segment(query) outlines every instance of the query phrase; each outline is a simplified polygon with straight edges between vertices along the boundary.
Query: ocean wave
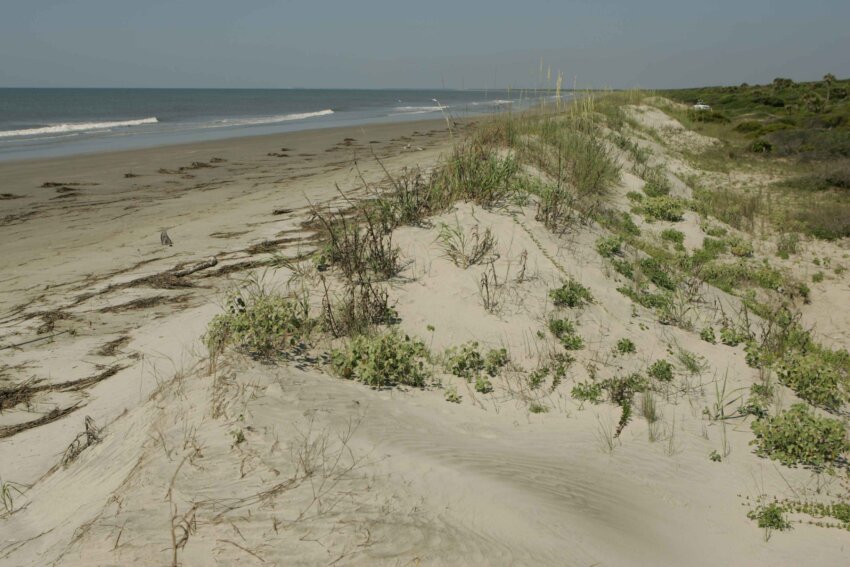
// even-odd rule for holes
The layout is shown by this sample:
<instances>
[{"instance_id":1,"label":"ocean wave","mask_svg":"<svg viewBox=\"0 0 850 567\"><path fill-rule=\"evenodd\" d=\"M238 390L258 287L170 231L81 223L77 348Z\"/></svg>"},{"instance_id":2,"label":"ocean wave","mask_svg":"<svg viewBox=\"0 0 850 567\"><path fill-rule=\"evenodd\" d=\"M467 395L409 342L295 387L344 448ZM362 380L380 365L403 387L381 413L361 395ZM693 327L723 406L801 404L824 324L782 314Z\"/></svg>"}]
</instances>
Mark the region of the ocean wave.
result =
<instances>
[{"instance_id":1,"label":"ocean wave","mask_svg":"<svg viewBox=\"0 0 850 567\"><path fill-rule=\"evenodd\" d=\"M41 127L17 130L0 131L0 138L20 137L29 136L38 136L46 134L53 134L73 132L81 132L114 128L138 126L142 125L159 123L156 117L151 117L142 119L124 121L102 122L74 123L69 123L55 124Z\"/></svg>"},{"instance_id":2,"label":"ocean wave","mask_svg":"<svg viewBox=\"0 0 850 567\"><path fill-rule=\"evenodd\" d=\"M320 111L301 113L297 113L253 118L237 119L225 119L216 121L214 126L240 126L259 125L301 120L316 117L334 114L333 109L325 109Z\"/></svg>"},{"instance_id":3,"label":"ocean wave","mask_svg":"<svg viewBox=\"0 0 850 567\"><path fill-rule=\"evenodd\" d=\"M514 103L515 101L511 100L497 99L495 100L481 101L471 102L469 106L496 105L500 106L503 105L509 105Z\"/></svg>"},{"instance_id":4,"label":"ocean wave","mask_svg":"<svg viewBox=\"0 0 850 567\"><path fill-rule=\"evenodd\" d=\"M436 105L430 106L401 106L393 108L391 115L419 114L436 112L440 112L448 108L448 106Z\"/></svg>"}]
</instances>

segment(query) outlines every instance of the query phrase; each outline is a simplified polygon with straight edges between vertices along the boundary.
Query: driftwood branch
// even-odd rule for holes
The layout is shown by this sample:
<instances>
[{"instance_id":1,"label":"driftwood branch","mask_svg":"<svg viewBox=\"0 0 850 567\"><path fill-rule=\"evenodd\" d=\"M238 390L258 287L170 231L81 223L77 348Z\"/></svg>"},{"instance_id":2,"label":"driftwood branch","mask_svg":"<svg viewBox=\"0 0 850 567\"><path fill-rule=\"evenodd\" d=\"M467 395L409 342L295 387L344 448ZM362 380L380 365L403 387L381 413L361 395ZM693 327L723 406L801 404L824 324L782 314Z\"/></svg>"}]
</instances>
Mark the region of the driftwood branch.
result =
<instances>
[{"instance_id":1,"label":"driftwood branch","mask_svg":"<svg viewBox=\"0 0 850 567\"><path fill-rule=\"evenodd\" d=\"M216 257L210 257L210 258L200 263L190 267L180 270L171 271L170 274L175 277L183 277L202 270L212 267L216 266L218 262Z\"/></svg>"}]
</instances>

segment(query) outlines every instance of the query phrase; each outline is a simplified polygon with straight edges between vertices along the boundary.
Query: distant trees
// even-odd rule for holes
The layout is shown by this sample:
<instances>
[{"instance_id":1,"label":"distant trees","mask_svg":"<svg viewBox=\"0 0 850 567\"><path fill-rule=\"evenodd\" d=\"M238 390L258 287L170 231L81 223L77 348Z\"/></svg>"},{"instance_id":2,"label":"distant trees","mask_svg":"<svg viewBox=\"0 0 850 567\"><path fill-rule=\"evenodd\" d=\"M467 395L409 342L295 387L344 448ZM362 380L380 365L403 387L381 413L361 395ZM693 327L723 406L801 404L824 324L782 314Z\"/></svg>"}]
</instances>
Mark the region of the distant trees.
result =
<instances>
[{"instance_id":1,"label":"distant trees","mask_svg":"<svg viewBox=\"0 0 850 567\"><path fill-rule=\"evenodd\" d=\"M826 102L828 103L830 99L830 93L832 85L836 80L836 77L832 73L828 73L823 77L823 81L826 86Z\"/></svg>"},{"instance_id":2,"label":"distant trees","mask_svg":"<svg viewBox=\"0 0 850 567\"><path fill-rule=\"evenodd\" d=\"M786 78L775 78L773 81L773 86L775 90L779 90L789 88L794 85L794 81L790 79Z\"/></svg>"},{"instance_id":3,"label":"distant trees","mask_svg":"<svg viewBox=\"0 0 850 567\"><path fill-rule=\"evenodd\" d=\"M819 113L823 111L825 105L823 100L820 95L813 91L811 91L804 94L800 100L807 111L814 113Z\"/></svg>"}]
</instances>

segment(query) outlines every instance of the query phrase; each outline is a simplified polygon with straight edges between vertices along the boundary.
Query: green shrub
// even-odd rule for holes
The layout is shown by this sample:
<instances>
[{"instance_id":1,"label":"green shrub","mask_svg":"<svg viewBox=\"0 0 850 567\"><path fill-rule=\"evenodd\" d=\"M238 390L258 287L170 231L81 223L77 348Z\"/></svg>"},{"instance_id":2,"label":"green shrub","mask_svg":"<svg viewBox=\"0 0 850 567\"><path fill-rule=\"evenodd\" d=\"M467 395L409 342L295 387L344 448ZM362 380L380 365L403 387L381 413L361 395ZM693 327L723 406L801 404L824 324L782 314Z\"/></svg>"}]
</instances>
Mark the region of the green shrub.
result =
<instances>
[{"instance_id":1,"label":"green shrub","mask_svg":"<svg viewBox=\"0 0 850 567\"><path fill-rule=\"evenodd\" d=\"M713 225L709 225L704 227L703 226L703 231L709 236L715 237L719 238L725 236L727 234L727 230L719 226Z\"/></svg>"},{"instance_id":2,"label":"green shrub","mask_svg":"<svg viewBox=\"0 0 850 567\"><path fill-rule=\"evenodd\" d=\"M817 406L833 411L838 410L847 399L848 384L850 380L847 366L820 351L813 350L805 353L788 353L776 369L780 382L794 390L799 397Z\"/></svg>"},{"instance_id":3,"label":"green shrub","mask_svg":"<svg viewBox=\"0 0 850 567\"><path fill-rule=\"evenodd\" d=\"M644 197L644 194L634 191L630 191L625 195L629 200L635 203L639 203L643 201Z\"/></svg>"},{"instance_id":4,"label":"green shrub","mask_svg":"<svg viewBox=\"0 0 850 567\"><path fill-rule=\"evenodd\" d=\"M268 357L297 345L308 335L313 325L308 315L308 306L301 301L275 294L258 294L246 297L238 296L231 299L228 306L228 312L215 316L209 325L205 338L205 342L211 354L215 356L228 346L232 346L253 356Z\"/></svg>"},{"instance_id":5,"label":"green shrub","mask_svg":"<svg viewBox=\"0 0 850 567\"><path fill-rule=\"evenodd\" d=\"M658 220L676 222L683 220L684 210L681 200L667 196L656 196L645 199L641 207L641 210L648 220Z\"/></svg>"},{"instance_id":6,"label":"green shrub","mask_svg":"<svg viewBox=\"0 0 850 567\"><path fill-rule=\"evenodd\" d=\"M657 197L669 195L671 189L670 184L666 176L666 171L662 168L656 168L654 169L649 169L644 176L645 184L643 190L648 197Z\"/></svg>"},{"instance_id":7,"label":"green shrub","mask_svg":"<svg viewBox=\"0 0 850 567\"><path fill-rule=\"evenodd\" d=\"M685 236L684 233L676 229L668 228L669 229L664 229L661 233L662 240L674 243L678 249L683 247L683 245Z\"/></svg>"},{"instance_id":8,"label":"green shrub","mask_svg":"<svg viewBox=\"0 0 850 567\"><path fill-rule=\"evenodd\" d=\"M818 271L812 275L812 279L813 283L821 283L824 279L824 273L820 271Z\"/></svg>"},{"instance_id":9,"label":"green shrub","mask_svg":"<svg viewBox=\"0 0 850 567\"><path fill-rule=\"evenodd\" d=\"M475 389L477 392L485 394L493 391L493 386L489 379L482 376L479 376L476 380L475 385Z\"/></svg>"},{"instance_id":10,"label":"green shrub","mask_svg":"<svg viewBox=\"0 0 850 567\"><path fill-rule=\"evenodd\" d=\"M484 368L484 359L478 350L479 346L474 340L457 347L447 349L445 358L446 360L446 369L452 374L470 381L480 373Z\"/></svg>"},{"instance_id":11,"label":"green shrub","mask_svg":"<svg viewBox=\"0 0 850 567\"><path fill-rule=\"evenodd\" d=\"M709 260L714 260L717 256L726 252L728 248L727 241L706 237L703 241L702 249L704 252L704 257Z\"/></svg>"},{"instance_id":12,"label":"green shrub","mask_svg":"<svg viewBox=\"0 0 850 567\"><path fill-rule=\"evenodd\" d=\"M668 362L668 361L661 359L652 364L647 370L647 374L660 382L671 382L673 378L673 365Z\"/></svg>"},{"instance_id":13,"label":"green shrub","mask_svg":"<svg viewBox=\"0 0 850 567\"><path fill-rule=\"evenodd\" d=\"M760 139L755 141L750 145L749 150L754 153L769 153L773 150L773 146L768 140Z\"/></svg>"},{"instance_id":14,"label":"green shrub","mask_svg":"<svg viewBox=\"0 0 850 567\"><path fill-rule=\"evenodd\" d=\"M616 272L620 274L629 279L634 279L634 270L633 265L629 262L625 260L615 258L611 260L611 262L613 267Z\"/></svg>"},{"instance_id":15,"label":"green shrub","mask_svg":"<svg viewBox=\"0 0 850 567\"><path fill-rule=\"evenodd\" d=\"M758 121L750 120L744 120L736 125L734 129L739 132L744 133L759 133L762 129L762 123Z\"/></svg>"},{"instance_id":16,"label":"green shrub","mask_svg":"<svg viewBox=\"0 0 850 567\"><path fill-rule=\"evenodd\" d=\"M456 386L452 385L446 389L444 397L447 402L453 403L457 403L457 404L461 403L462 397L458 392Z\"/></svg>"},{"instance_id":17,"label":"green shrub","mask_svg":"<svg viewBox=\"0 0 850 567\"><path fill-rule=\"evenodd\" d=\"M734 347L748 338L742 333L732 327L724 326L720 331L720 342L725 345Z\"/></svg>"},{"instance_id":18,"label":"green shrub","mask_svg":"<svg viewBox=\"0 0 850 567\"><path fill-rule=\"evenodd\" d=\"M550 296L556 306L573 308L582 306L582 305L593 302L593 297L590 291L584 286L572 278L570 278L557 289L550 291Z\"/></svg>"},{"instance_id":19,"label":"green shrub","mask_svg":"<svg viewBox=\"0 0 850 567\"><path fill-rule=\"evenodd\" d=\"M548 362L544 365L530 373L529 378L529 384L532 389L538 388L544 383L546 378L551 375L552 379L550 388L550 392L554 392L566 376L569 368L575 360L569 353L560 352L549 356Z\"/></svg>"},{"instance_id":20,"label":"green shrub","mask_svg":"<svg viewBox=\"0 0 850 567\"><path fill-rule=\"evenodd\" d=\"M553 318L549 320L548 326L550 331L559 340L566 350L578 350L582 349L584 345L582 337L578 333L573 322L567 319L557 319Z\"/></svg>"},{"instance_id":21,"label":"green shrub","mask_svg":"<svg viewBox=\"0 0 850 567\"><path fill-rule=\"evenodd\" d=\"M791 529L791 524L785 519L784 510L779 504L773 502L765 506L759 506L756 510L750 511L747 515L749 519L757 521L759 527L768 530L772 530L783 531Z\"/></svg>"},{"instance_id":22,"label":"green shrub","mask_svg":"<svg viewBox=\"0 0 850 567\"><path fill-rule=\"evenodd\" d=\"M841 420L817 416L804 404L795 404L790 409L775 416L753 422L751 426L756 438L750 443L756 445L756 451L759 456L772 458L788 466L804 465L821 469L834 463L849 448L844 427Z\"/></svg>"},{"instance_id":23,"label":"green shrub","mask_svg":"<svg viewBox=\"0 0 850 567\"><path fill-rule=\"evenodd\" d=\"M640 373L633 373L627 376L611 378L602 382L603 389L607 391L611 402L621 407L621 416L614 437L619 437L625 427L629 423L632 413L632 406L635 393L646 390L648 385L645 378Z\"/></svg>"},{"instance_id":24,"label":"green shrub","mask_svg":"<svg viewBox=\"0 0 850 567\"><path fill-rule=\"evenodd\" d=\"M752 256L754 251L751 242L747 241L740 237L736 236L728 238L728 241L730 252L737 257L748 257Z\"/></svg>"},{"instance_id":25,"label":"green shrub","mask_svg":"<svg viewBox=\"0 0 850 567\"><path fill-rule=\"evenodd\" d=\"M639 265L642 273L654 284L660 288L672 291L676 289L677 283L671 275L670 267L662 265L659 261L651 257L640 260Z\"/></svg>"},{"instance_id":26,"label":"green shrub","mask_svg":"<svg viewBox=\"0 0 850 567\"><path fill-rule=\"evenodd\" d=\"M705 341L715 345L716 339L715 333L713 328L709 326L702 329L700 333L700 338Z\"/></svg>"},{"instance_id":27,"label":"green shrub","mask_svg":"<svg viewBox=\"0 0 850 567\"><path fill-rule=\"evenodd\" d=\"M474 379L478 380L480 373L485 371L488 376L493 377L497 375L500 369L508 363L508 354L506 348L492 349L482 356L479 350L479 344L473 340L460 346L447 349L445 356L445 366L447 371L456 376L464 378L468 382Z\"/></svg>"},{"instance_id":28,"label":"green shrub","mask_svg":"<svg viewBox=\"0 0 850 567\"><path fill-rule=\"evenodd\" d=\"M619 354L623 355L628 354L632 354L636 352L636 347L633 341L627 338L622 338L618 340L616 346L616 350Z\"/></svg>"},{"instance_id":29,"label":"green shrub","mask_svg":"<svg viewBox=\"0 0 850 567\"><path fill-rule=\"evenodd\" d=\"M622 249L623 239L615 236L611 236L609 237L603 237L596 241L596 249L600 255L606 258L610 258L614 256L618 256L622 254Z\"/></svg>"},{"instance_id":30,"label":"green shrub","mask_svg":"<svg viewBox=\"0 0 850 567\"><path fill-rule=\"evenodd\" d=\"M345 349L337 349L331 352L332 369L341 377L360 381L372 387L377 388L399 384L422 387L430 377L430 370L425 364L428 357L428 350L420 340L411 338L395 330L372 336L361 335L352 339Z\"/></svg>"},{"instance_id":31,"label":"green shrub","mask_svg":"<svg viewBox=\"0 0 850 567\"><path fill-rule=\"evenodd\" d=\"M491 377L496 376L501 369L508 363L509 359L507 350L503 347L498 349L492 349L487 352L484 359L484 371Z\"/></svg>"},{"instance_id":32,"label":"green shrub","mask_svg":"<svg viewBox=\"0 0 850 567\"><path fill-rule=\"evenodd\" d=\"M628 297L633 301L649 309L654 309L663 310L669 307L671 301L670 294L666 292L658 293L653 293L644 289L636 290L630 287L622 286L616 290Z\"/></svg>"},{"instance_id":33,"label":"green shrub","mask_svg":"<svg viewBox=\"0 0 850 567\"><path fill-rule=\"evenodd\" d=\"M797 253L800 239L799 235L796 233L787 233L779 236L777 243L777 250L776 255L784 259L788 259L792 255Z\"/></svg>"},{"instance_id":34,"label":"green shrub","mask_svg":"<svg viewBox=\"0 0 850 567\"><path fill-rule=\"evenodd\" d=\"M603 391L601 383L591 382L583 382L575 385L571 391L571 396L575 399L582 401L586 401L595 404L601 403Z\"/></svg>"}]
</instances>

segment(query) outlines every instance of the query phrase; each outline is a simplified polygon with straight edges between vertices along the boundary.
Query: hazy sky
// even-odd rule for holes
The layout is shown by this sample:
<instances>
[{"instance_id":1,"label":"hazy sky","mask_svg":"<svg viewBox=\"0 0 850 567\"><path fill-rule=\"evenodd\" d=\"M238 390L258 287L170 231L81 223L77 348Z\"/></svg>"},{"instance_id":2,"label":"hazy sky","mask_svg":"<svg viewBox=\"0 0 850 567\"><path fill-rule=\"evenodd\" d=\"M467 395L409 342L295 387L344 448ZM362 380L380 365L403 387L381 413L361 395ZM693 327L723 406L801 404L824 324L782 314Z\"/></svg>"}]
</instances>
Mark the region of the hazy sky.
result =
<instances>
[{"instance_id":1,"label":"hazy sky","mask_svg":"<svg viewBox=\"0 0 850 567\"><path fill-rule=\"evenodd\" d=\"M601 87L665 87L766 82L778 76L811 81L831 72L841 77L850 77L850 0L486 0L433 0L414 2L393 0L1 0L0 5L0 86L228 87L490 87L531 87L537 84L541 57L554 73L563 71L566 85Z\"/></svg>"}]
</instances>

